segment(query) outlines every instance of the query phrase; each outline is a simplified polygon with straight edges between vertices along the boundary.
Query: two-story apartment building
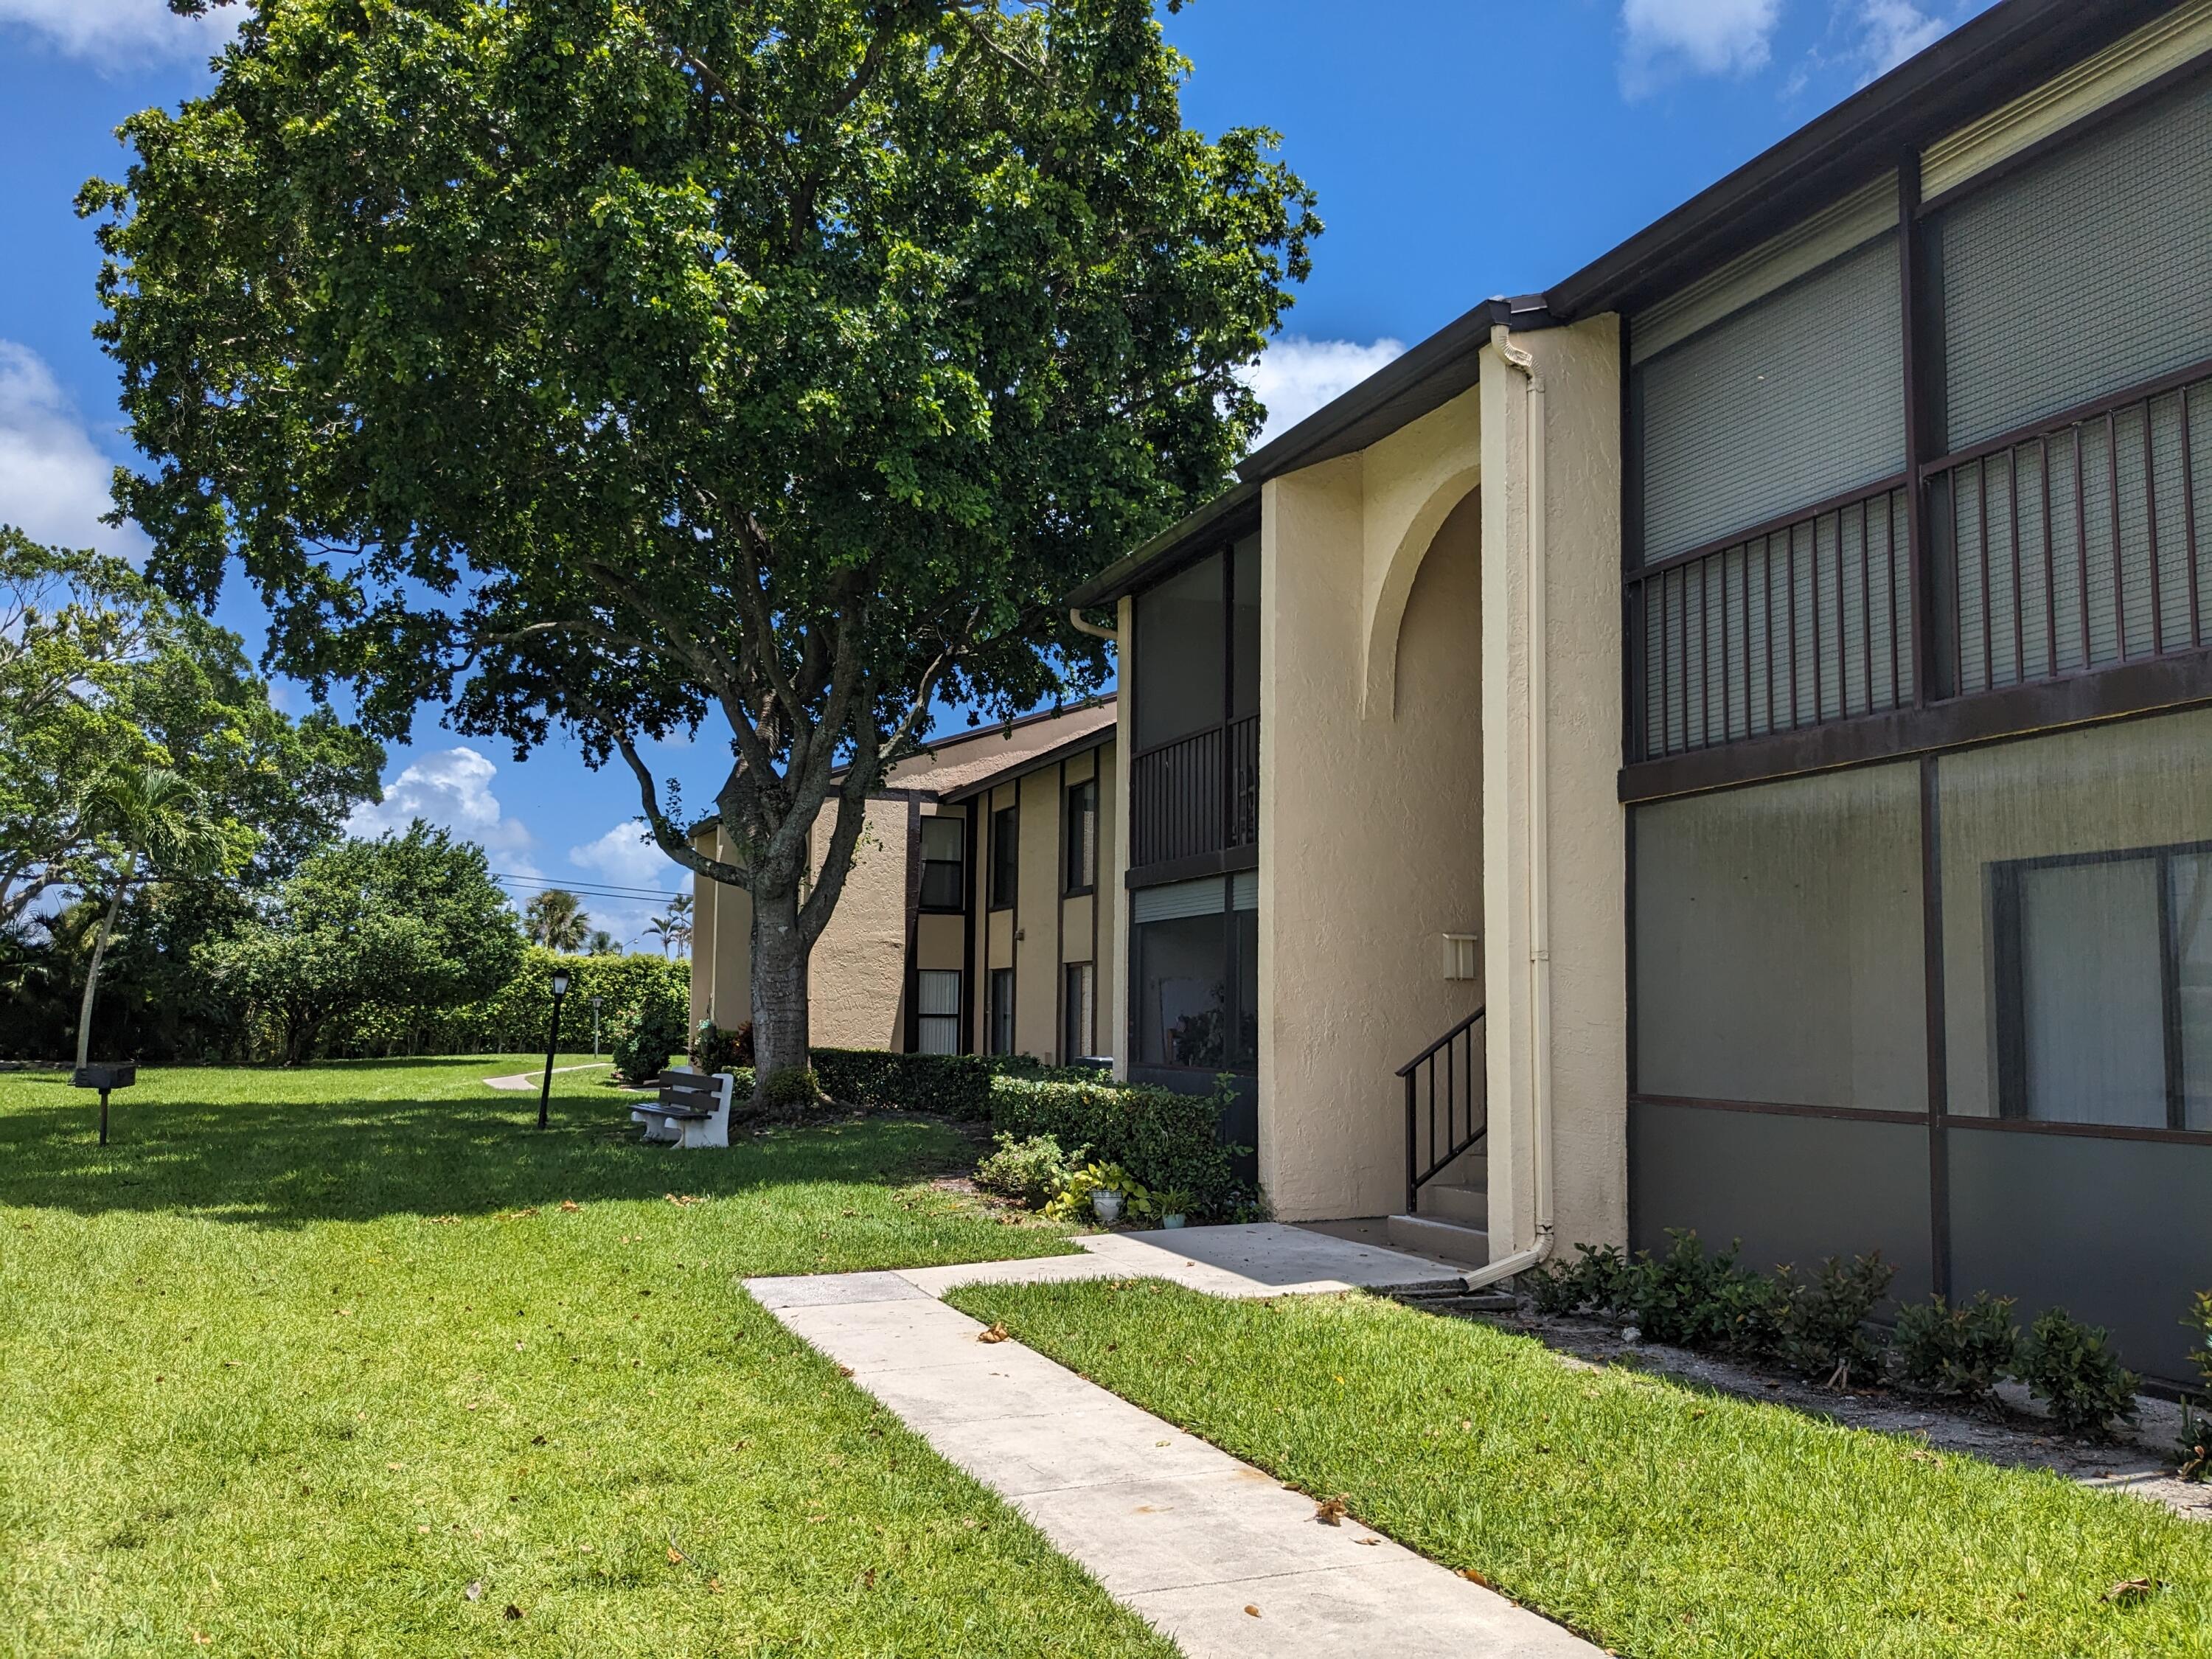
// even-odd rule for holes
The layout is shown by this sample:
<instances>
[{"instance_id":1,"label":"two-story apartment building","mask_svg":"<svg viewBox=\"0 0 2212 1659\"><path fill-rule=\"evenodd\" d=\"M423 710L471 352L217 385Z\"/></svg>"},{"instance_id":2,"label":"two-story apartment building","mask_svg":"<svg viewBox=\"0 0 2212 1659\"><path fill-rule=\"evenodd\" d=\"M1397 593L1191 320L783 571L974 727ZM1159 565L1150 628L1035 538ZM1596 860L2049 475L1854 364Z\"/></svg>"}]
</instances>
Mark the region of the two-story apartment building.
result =
<instances>
[{"instance_id":1,"label":"two-story apartment building","mask_svg":"<svg viewBox=\"0 0 2212 1659\"><path fill-rule=\"evenodd\" d=\"M2130 1363L2154 1377L2184 1376L2187 1298L2212 1285L2212 3L2005 0L1595 263L1536 296L1486 303L1246 460L1238 486L1070 597L1118 617L1123 682L1110 817L1123 937L1110 1018L1127 1074L1199 1087L1224 1066L1247 1075L1262 1182L1287 1218L1401 1215L1403 1233L1457 1223L1457 1248L1507 1270L1577 1242L1654 1243L1687 1225L1763 1264L1879 1249L1899 1266L1899 1296L1990 1290L2108 1324ZM1495 183L1498 211L1531 211L1524 167Z\"/></svg>"},{"instance_id":2,"label":"two-story apartment building","mask_svg":"<svg viewBox=\"0 0 2212 1659\"><path fill-rule=\"evenodd\" d=\"M1114 1054L1113 1029L1102 1017L1098 988L1114 975L1120 944L1115 890L1100 875L1115 862L1115 827L1101 806L1115 796L1115 700L1111 697L942 740L896 766L874 797L845 890L810 963L810 1024L815 1045L920 1053L1022 1053L1055 1064ZM691 1018L733 1030L750 1020L750 906L744 891L701 881L696 889ZM694 843L711 854L722 832L712 817L694 828ZM817 858L826 852L831 816L825 812L815 833Z\"/></svg>"}]
</instances>

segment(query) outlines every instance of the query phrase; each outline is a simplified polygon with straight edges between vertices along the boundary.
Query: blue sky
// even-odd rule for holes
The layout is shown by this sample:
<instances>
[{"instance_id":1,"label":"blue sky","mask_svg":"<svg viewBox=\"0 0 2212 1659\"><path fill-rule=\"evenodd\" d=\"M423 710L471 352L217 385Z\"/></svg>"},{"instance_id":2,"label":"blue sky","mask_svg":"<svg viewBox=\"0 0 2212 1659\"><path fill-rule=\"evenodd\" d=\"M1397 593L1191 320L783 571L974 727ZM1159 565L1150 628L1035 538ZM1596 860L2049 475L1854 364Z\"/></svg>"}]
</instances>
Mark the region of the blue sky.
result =
<instances>
[{"instance_id":1,"label":"blue sky","mask_svg":"<svg viewBox=\"0 0 2212 1659\"><path fill-rule=\"evenodd\" d=\"M1538 289L1580 266L1988 3L1990 0L1554 0L1509 6L1498 0L1407 0L1352 7L1340 0L1195 0L1166 26L1195 67L1186 93L1186 118L1209 133L1240 123L1278 128L1286 157L1317 190L1328 230L1285 331L1255 374L1279 429L1489 295ZM177 20L157 0L0 0L0 218L10 229L0 273L0 517L45 539L135 551L137 533L99 526L110 466L126 455L111 368L91 339L97 249L71 203L82 180L123 167L112 128L133 109L191 96L228 21ZM362 818L367 830L420 812L487 843L496 870L616 888L680 890L678 872L636 839L635 792L626 772L591 772L560 745L517 763L501 746L446 732L430 711L391 760L386 807ZM701 803L712 797L721 749L712 741L662 750L654 760ZM655 908L647 898L592 898L595 920L630 939ZM246 596L233 594L221 614L259 650L258 618Z\"/></svg>"}]
</instances>

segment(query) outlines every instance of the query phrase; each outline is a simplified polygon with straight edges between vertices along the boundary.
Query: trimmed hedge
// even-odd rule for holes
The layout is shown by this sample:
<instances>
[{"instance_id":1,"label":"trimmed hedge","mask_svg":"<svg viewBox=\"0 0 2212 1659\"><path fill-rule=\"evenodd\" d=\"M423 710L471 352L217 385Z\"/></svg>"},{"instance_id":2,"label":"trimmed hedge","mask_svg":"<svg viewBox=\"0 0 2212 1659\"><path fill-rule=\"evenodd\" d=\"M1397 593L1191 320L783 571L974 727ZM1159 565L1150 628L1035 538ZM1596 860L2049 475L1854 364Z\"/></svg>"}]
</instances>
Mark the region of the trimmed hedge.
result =
<instances>
[{"instance_id":1,"label":"trimmed hedge","mask_svg":"<svg viewBox=\"0 0 2212 1659\"><path fill-rule=\"evenodd\" d=\"M905 1109L930 1112L961 1121L982 1121L990 1116L992 1081L996 1069L994 1059L973 1054L933 1055L817 1048L811 1050L814 1070L823 1092L836 1104L866 1109Z\"/></svg>"},{"instance_id":2,"label":"trimmed hedge","mask_svg":"<svg viewBox=\"0 0 2212 1659\"><path fill-rule=\"evenodd\" d=\"M1018 1139L1049 1135L1074 1157L1085 1147L1088 1161L1118 1164L1155 1193L1181 1188L1190 1194L1198 1214L1217 1217L1237 1209L1246 1198L1234 1172L1234 1149L1224 1143L1218 1129L1228 1094L1189 1095L1151 1086L1120 1085L1109 1079L1066 1080L1042 1078L1000 1077L990 1085L991 1127Z\"/></svg>"},{"instance_id":3,"label":"trimmed hedge","mask_svg":"<svg viewBox=\"0 0 2212 1659\"><path fill-rule=\"evenodd\" d=\"M1091 1161L1119 1164L1149 1188L1188 1191L1200 1214L1218 1215L1237 1210L1249 1198L1235 1174L1235 1149L1223 1143L1218 1128L1228 1094L1188 1095L1150 1086L1121 1085L1092 1067L1047 1067L1027 1057L912 1054L866 1050L814 1048L813 1066L824 1094L837 1105L864 1109L927 1111L964 1121L983 1122L1018 1140L1048 1134L1073 1157L1081 1150Z\"/></svg>"}]
</instances>

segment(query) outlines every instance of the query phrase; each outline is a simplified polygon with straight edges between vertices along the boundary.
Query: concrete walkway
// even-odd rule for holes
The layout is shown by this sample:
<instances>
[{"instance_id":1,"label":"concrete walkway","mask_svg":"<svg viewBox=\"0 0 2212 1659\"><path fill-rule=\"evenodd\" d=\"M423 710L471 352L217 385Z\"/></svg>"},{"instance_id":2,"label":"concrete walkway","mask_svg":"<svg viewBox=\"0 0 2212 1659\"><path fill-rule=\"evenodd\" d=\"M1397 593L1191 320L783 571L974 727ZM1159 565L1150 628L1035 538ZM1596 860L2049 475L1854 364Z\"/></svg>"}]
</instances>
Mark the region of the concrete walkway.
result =
<instances>
[{"instance_id":1,"label":"concrete walkway","mask_svg":"<svg viewBox=\"0 0 2212 1659\"><path fill-rule=\"evenodd\" d=\"M533 1072L484 1079L486 1085L495 1090L517 1091L538 1090L545 1076L542 1070ZM555 1075L591 1069L602 1069L613 1064L609 1060L554 1067Z\"/></svg>"},{"instance_id":2,"label":"concrete walkway","mask_svg":"<svg viewBox=\"0 0 2212 1659\"><path fill-rule=\"evenodd\" d=\"M1358 1523L1321 1524L1313 1500L1016 1342L981 1343L982 1327L937 1299L956 1284L1148 1276L1168 1279L1212 1294L1241 1297L1455 1285L1457 1276L1423 1259L1274 1224L1080 1238L1085 1255L927 1269L749 1279L745 1287L793 1332L830 1357L943 1455L1002 1495L1115 1596L1177 1642L1190 1659L1238 1659L1352 1650L1400 1659L1586 1659L1599 1649Z\"/></svg>"}]
</instances>

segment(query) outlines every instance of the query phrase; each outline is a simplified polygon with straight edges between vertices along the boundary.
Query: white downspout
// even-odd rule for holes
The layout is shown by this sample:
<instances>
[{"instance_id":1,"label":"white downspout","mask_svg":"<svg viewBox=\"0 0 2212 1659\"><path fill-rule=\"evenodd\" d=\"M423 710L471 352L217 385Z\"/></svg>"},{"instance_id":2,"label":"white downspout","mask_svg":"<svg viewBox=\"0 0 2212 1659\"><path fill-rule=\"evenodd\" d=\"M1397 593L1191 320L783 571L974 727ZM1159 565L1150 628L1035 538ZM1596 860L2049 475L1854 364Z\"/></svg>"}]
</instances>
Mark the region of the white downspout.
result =
<instances>
[{"instance_id":1,"label":"white downspout","mask_svg":"<svg viewBox=\"0 0 2212 1659\"><path fill-rule=\"evenodd\" d=\"M1118 642L1119 634L1116 629L1103 627L1090 622L1083 615L1080 609L1071 607L1067 613L1071 625L1080 633L1105 641Z\"/></svg>"},{"instance_id":2,"label":"white downspout","mask_svg":"<svg viewBox=\"0 0 2212 1659\"><path fill-rule=\"evenodd\" d=\"M1530 1129L1535 1223L1534 1243L1465 1277L1469 1290L1498 1282L1545 1261L1554 1248L1551 1140L1552 1047L1550 934L1549 929L1547 512L1546 386L1529 351L1513 343L1509 328L1496 323L1490 339L1499 357L1522 376L1528 427L1528 489L1527 598L1528 726L1526 788L1529 928L1528 990L1531 1007Z\"/></svg>"}]
</instances>

